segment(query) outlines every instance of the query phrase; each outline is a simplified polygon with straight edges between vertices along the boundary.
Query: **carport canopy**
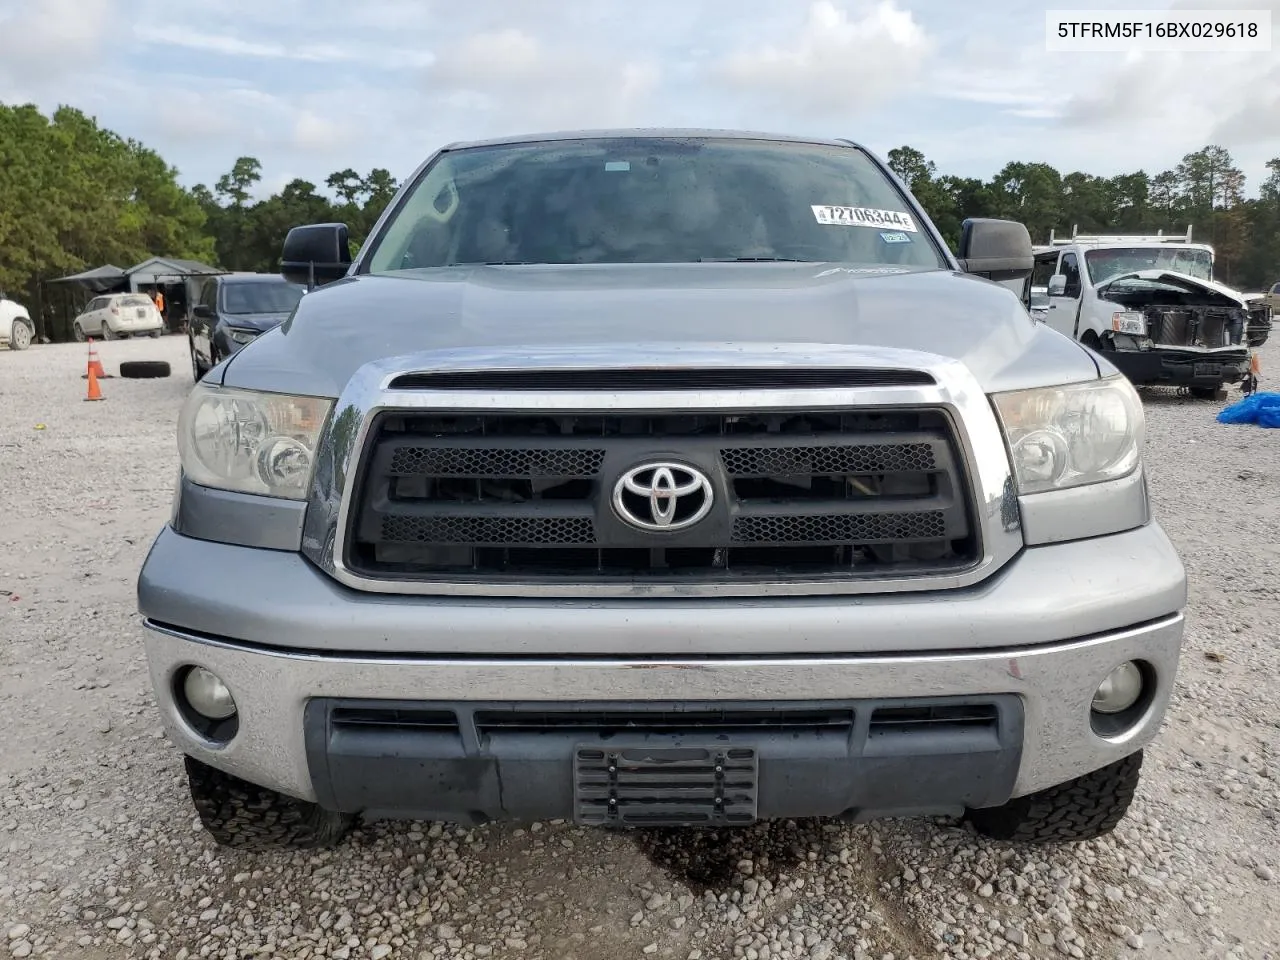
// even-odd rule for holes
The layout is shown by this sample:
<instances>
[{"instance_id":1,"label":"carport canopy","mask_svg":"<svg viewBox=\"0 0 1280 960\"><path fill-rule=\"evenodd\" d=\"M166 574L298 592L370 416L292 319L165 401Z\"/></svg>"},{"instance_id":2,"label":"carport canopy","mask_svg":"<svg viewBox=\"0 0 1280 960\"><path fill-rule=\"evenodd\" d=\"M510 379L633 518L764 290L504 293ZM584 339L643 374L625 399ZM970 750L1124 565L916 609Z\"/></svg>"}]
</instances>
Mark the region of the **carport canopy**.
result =
<instances>
[{"instance_id":1,"label":"carport canopy","mask_svg":"<svg viewBox=\"0 0 1280 960\"><path fill-rule=\"evenodd\" d=\"M116 266L109 264L72 275L51 280L50 283L74 284L94 293L103 293L125 288L127 284L127 272Z\"/></svg>"},{"instance_id":2,"label":"carport canopy","mask_svg":"<svg viewBox=\"0 0 1280 960\"><path fill-rule=\"evenodd\" d=\"M191 278L223 274L228 271L195 261L173 258L153 257L122 272L136 291L141 286L183 282Z\"/></svg>"}]
</instances>

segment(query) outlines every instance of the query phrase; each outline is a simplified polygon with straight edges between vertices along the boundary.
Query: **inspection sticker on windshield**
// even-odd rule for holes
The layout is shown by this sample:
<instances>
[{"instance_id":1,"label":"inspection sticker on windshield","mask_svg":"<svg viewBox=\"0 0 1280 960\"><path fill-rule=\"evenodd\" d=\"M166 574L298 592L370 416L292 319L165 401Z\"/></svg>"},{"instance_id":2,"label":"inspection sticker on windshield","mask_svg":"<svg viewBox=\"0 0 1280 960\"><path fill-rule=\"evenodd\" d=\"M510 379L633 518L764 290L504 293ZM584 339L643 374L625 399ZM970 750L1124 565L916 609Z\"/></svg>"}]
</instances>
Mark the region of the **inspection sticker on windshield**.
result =
<instances>
[{"instance_id":1,"label":"inspection sticker on windshield","mask_svg":"<svg viewBox=\"0 0 1280 960\"><path fill-rule=\"evenodd\" d=\"M898 232L882 232L880 235L882 242L891 244L908 243L912 242L910 237L906 233Z\"/></svg>"},{"instance_id":2,"label":"inspection sticker on windshield","mask_svg":"<svg viewBox=\"0 0 1280 960\"><path fill-rule=\"evenodd\" d=\"M903 231L918 232L913 220L909 214L899 211L843 206L811 205L814 215L819 224L857 226L875 228L892 228Z\"/></svg>"}]
</instances>

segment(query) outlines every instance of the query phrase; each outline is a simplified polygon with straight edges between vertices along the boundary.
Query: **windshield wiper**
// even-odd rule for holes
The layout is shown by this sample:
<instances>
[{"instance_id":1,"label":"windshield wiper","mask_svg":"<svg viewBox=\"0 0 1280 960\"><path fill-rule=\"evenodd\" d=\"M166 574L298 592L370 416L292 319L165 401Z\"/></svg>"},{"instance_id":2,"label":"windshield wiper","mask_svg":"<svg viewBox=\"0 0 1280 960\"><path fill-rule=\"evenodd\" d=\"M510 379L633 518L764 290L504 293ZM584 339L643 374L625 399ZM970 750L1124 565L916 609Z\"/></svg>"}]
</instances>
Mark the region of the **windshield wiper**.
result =
<instances>
[{"instance_id":1,"label":"windshield wiper","mask_svg":"<svg viewBox=\"0 0 1280 960\"><path fill-rule=\"evenodd\" d=\"M762 257L708 257L700 258L695 262L715 263L738 262L825 262L795 257L780 257L764 256Z\"/></svg>"},{"instance_id":2,"label":"windshield wiper","mask_svg":"<svg viewBox=\"0 0 1280 960\"><path fill-rule=\"evenodd\" d=\"M779 257L763 256L761 257L710 257L700 258L690 262L720 263L743 262L780 262L817 263L826 261L795 257ZM536 265L544 266L557 265L580 265L581 261L523 261L509 260L507 261L461 261L448 265L457 267L464 266ZM614 261L603 261L608 264Z\"/></svg>"}]
</instances>

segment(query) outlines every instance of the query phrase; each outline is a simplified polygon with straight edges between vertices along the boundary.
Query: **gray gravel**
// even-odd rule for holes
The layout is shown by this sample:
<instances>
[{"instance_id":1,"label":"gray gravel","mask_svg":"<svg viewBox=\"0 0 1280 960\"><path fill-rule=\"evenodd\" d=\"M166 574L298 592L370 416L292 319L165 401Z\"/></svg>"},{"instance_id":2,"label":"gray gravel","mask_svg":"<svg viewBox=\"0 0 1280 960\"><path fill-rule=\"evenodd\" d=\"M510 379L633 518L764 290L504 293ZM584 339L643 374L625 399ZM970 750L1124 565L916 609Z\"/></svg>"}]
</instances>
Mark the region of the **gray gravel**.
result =
<instances>
[{"instance_id":1,"label":"gray gravel","mask_svg":"<svg viewBox=\"0 0 1280 960\"><path fill-rule=\"evenodd\" d=\"M1160 518L1180 547L1192 581L1188 634L1176 697L1163 736L1149 753L1133 815L1108 839L1064 850L1002 849L949 822L884 823L868 826L783 822L732 835L605 835L554 823L462 830L431 824L379 824L361 830L338 852L266 856L228 853L212 846L195 824L177 754L161 737L148 686L132 595L137 571L171 504L176 410L190 383L183 338L101 345L108 373L126 358L168 358L176 375L157 381L106 380L104 403L84 403L84 348L70 345L0 353L0 716L0 957L297 958L640 958L864 960L947 958L1280 958L1280 631L1280 432L1215 424L1218 406L1154 391L1147 395L1151 483ZM1280 347L1264 350L1263 371L1280 366Z\"/></svg>"}]
</instances>

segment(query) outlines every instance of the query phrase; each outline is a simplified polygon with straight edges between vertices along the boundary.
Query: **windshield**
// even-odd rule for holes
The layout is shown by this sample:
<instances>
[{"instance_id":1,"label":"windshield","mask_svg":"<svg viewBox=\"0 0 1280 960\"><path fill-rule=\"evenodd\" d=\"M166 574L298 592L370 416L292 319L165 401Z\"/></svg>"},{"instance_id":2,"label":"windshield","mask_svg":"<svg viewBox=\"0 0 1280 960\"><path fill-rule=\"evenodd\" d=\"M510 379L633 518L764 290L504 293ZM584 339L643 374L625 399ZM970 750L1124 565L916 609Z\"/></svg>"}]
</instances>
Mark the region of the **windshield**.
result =
<instances>
[{"instance_id":1,"label":"windshield","mask_svg":"<svg viewBox=\"0 0 1280 960\"><path fill-rule=\"evenodd\" d=\"M685 262L776 259L937 268L947 265L892 183L860 149L831 146L712 138L620 138L479 147L443 154L414 186L372 248L365 270L379 272L485 263L560 264Z\"/></svg>"},{"instance_id":2,"label":"windshield","mask_svg":"<svg viewBox=\"0 0 1280 960\"><path fill-rule=\"evenodd\" d=\"M305 291L303 287L283 281L276 282L261 281L225 284L223 290L223 311L229 314L271 314L292 312Z\"/></svg>"},{"instance_id":3,"label":"windshield","mask_svg":"<svg viewBox=\"0 0 1280 960\"><path fill-rule=\"evenodd\" d=\"M1201 280L1212 280L1213 253L1205 249L1169 247L1149 248L1113 248L1087 251L1085 255L1089 277L1096 286L1113 277L1123 274L1152 269L1167 270L1187 274Z\"/></svg>"},{"instance_id":4,"label":"windshield","mask_svg":"<svg viewBox=\"0 0 1280 960\"><path fill-rule=\"evenodd\" d=\"M152 301L145 296L131 295L122 298L119 302L121 306L130 307L148 306L152 305Z\"/></svg>"}]
</instances>

